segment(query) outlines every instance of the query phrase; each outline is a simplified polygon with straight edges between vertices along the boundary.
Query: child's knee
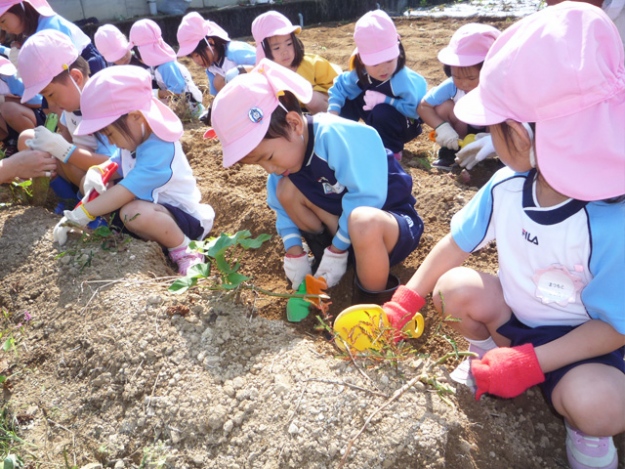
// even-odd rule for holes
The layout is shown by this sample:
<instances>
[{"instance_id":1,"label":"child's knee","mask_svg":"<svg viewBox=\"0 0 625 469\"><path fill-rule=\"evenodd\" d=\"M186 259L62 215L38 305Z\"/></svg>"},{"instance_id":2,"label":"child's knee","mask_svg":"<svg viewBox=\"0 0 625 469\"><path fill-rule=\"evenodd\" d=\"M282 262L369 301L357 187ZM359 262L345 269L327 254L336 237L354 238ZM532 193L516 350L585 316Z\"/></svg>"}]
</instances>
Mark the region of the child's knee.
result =
<instances>
[{"instance_id":1,"label":"child's knee","mask_svg":"<svg viewBox=\"0 0 625 469\"><path fill-rule=\"evenodd\" d=\"M136 201L132 201L125 205L120 208L119 213L121 220L128 229L132 231L132 229L140 225L143 220L141 220L140 206Z\"/></svg>"},{"instance_id":2,"label":"child's knee","mask_svg":"<svg viewBox=\"0 0 625 469\"><path fill-rule=\"evenodd\" d=\"M382 211L369 207L362 206L360 207L356 207L350 214L348 218L348 227L353 243L363 242L375 237L382 239L382 227L380 223L376 223L376 216Z\"/></svg>"},{"instance_id":3,"label":"child's knee","mask_svg":"<svg viewBox=\"0 0 625 469\"><path fill-rule=\"evenodd\" d=\"M462 316L466 306L475 300L475 293L467 280L474 272L473 270L465 267L457 267L448 271L441 276L436 283L432 293L432 297L435 308L439 313L447 315L448 314L458 317Z\"/></svg>"},{"instance_id":4,"label":"child's knee","mask_svg":"<svg viewBox=\"0 0 625 469\"><path fill-rule=\"evenodd\" d=\"M28 140L34 138L34 129L27 129L20 133L20 134L18 138L18 150L22 151L28 148L26 142Z\"/></svg>"}]
</instances>

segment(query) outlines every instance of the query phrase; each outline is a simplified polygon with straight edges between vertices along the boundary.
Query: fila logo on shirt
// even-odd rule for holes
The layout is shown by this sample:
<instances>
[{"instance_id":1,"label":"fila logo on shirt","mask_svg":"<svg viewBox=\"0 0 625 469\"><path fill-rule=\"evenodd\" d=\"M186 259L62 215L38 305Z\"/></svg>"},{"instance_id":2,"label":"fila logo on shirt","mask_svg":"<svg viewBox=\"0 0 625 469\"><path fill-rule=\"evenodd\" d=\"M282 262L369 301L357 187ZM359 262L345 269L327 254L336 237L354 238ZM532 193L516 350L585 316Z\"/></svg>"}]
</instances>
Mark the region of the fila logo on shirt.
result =
<instances>
[{"instance_id":1,"label":"fila logo on shirt","mask_svg":"<svg viewBox=\"0 0 625 469\"><path fill-rule=\"evenodd\" d=\"M527 241L533 244L538 245L539 245L538 239L537 236L532 236L531 233L528 232L524 229L522 229L522 235L525 239Z\"/></svg>"}]
</instances>

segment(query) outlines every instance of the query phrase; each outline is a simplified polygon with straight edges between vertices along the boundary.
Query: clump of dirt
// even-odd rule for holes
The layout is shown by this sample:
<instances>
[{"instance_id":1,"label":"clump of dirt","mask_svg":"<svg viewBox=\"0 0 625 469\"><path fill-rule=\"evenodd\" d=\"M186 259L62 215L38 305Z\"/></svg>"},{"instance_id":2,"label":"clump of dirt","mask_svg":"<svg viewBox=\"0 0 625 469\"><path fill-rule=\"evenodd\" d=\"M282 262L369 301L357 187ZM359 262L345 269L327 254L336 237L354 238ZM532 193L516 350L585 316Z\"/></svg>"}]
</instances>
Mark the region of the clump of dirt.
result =
<instances>
[{"instance_id":1,"label":"clump of dirt","mask_svg":"<svg viewBox=\"0 0 625 469\"><path fill-rule=\"evenodd\" d=\"M57 467L296 468L391 468L408 467L456 469L545 468L566 467L563 424L534 389L511 401L486 397L477 403L466 388L454 386L447 374L458 362L449 360L442 368L431 363L465 342L440 326L431 307L424 308L427 333L382 359L354 359L333 347L312 316L296 326L285 322L285 301L248 291L228 293L197 289L178 295L167 291L176 273L158 245L135 240L72 239L64 248L52 243L51 232L59 217L46 208L10 206L0 209L0 248L2 255L0 306L4 312L3 333L18 339L16 353L6 353L0 372L6 376L3 401L25 443L14 447L30 467ZM274 232L275 217L265 202L265 173L253 165L222 169L219 143L202 140L203 126L187 122L183 143L204 199L216 209L214 235L248 229L255 235ZM459 183L457 171L450 174L425 169L435 150L426 133L406 146L403 163L413 178L417 207L427 226L420 247L394 272L405 283L435 243L448 232L450 219L473 195L498 166L491 160L471 171L470 185ZM435 55L464 21L438 19L397 20L408 58L407 65L426 77L431 87L445 78ZM286 293L289 287L282 270L282 246L277 236L240 259L242 271L264 290ZM305 48L344 66L353 48L353 24L324 25L302 31ZM354 273L348 272L339 285L328 292L332 296L331 314L338 314L350 301ZM497 269L496 251L492 246L471 257L469 265L492 273ZM206 75L189 61L196 83L206 85ZM489 23L504 29L508 23L495 19Z\"/></svg>"}]
</instances>

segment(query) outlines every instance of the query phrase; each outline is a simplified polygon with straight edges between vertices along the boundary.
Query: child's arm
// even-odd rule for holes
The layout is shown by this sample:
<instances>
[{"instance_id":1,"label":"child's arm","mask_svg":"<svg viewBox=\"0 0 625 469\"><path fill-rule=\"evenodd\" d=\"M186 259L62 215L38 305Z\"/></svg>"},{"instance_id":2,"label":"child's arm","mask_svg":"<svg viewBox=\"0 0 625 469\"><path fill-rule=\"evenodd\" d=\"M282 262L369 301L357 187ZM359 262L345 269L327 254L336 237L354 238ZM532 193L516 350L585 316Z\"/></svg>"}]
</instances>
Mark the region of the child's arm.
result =
<instances>
[{"instance_id":1,"label":"child's arm","mask_svg":"<svg viewBox=\"0 0 625 469\"><path fill-rule=\"evenodd\" d=\"M167 90L175 94L180 94L184 92L186 88L186 82L180 70L175 61L171 61L158 66L157 69L161 76L163 82L166 86Z\"/></svg>"},{"instance_id":2,"label":"child's arm","mask_svg":"<svg viewBox=\"0 0 625 469\"><path fill-rule=\"evenodd\" d=\"M418 119L417 108L422 99L426 95L427 87L427 82L422 76L405 67L401 71L391 78L391 84L393 92L396 98L387 96L385 102L396 108L400 113L409 118Z\"/></svg>"},{"instance_id":3,"label":"child's arm","mask_svg":"<svg viewBox=\"0 0 625 469\"><path fill-rule=\"evenodd\" d=\"M242 41L231 41L226 48L226 57L237 65L248 65L255 66L256 62L256 51L254 47Z\"/></svg>"},{"instance_id":4,"label":"child's arm","mask_svg":"<svg viewBox=\"0 0 625 469\"><path fill-rule=\"evenodd\" d=\"M118 184L110 188L93 200L84 204L85 210L95 218L95 217L108 214L122 207L135 199L135 195L126 188L119 184Z\"/></svg>"},{"instance_id":5,"label":"child's arm","mask_svg":"<svg viewBox=\"0 0 625 469\"><path fill-rule=\"evenodd\" d=\"M338 115L340 112L347 99L353 100L362 93L362 89L358 85L358 77L356 71L349 71L341 74L337 76L332 87L328 91L328 112Z\"/></svg>"}]
</instances>

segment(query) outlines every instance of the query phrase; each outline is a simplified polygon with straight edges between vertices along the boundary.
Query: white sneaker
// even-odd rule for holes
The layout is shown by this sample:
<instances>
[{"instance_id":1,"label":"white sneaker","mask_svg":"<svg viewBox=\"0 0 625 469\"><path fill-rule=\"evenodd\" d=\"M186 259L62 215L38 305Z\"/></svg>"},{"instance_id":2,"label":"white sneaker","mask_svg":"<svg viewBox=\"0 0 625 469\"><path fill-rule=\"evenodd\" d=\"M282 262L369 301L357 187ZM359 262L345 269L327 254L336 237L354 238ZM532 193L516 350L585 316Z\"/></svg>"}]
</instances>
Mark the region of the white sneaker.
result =
<instances>
[{"instance_id":1,"label":"white sneaker","mask_svg":"<svg viewBox=\"0 0 625 469\"><path fill-rule=\"evenodd\" d=\"M586 435L580 431L572 428L565 420L565 426L567 433L566 444L567 456L571 469L617 469L618 464L617 453L612 437L594 437Z\"/></svg>"}]
</instances>

